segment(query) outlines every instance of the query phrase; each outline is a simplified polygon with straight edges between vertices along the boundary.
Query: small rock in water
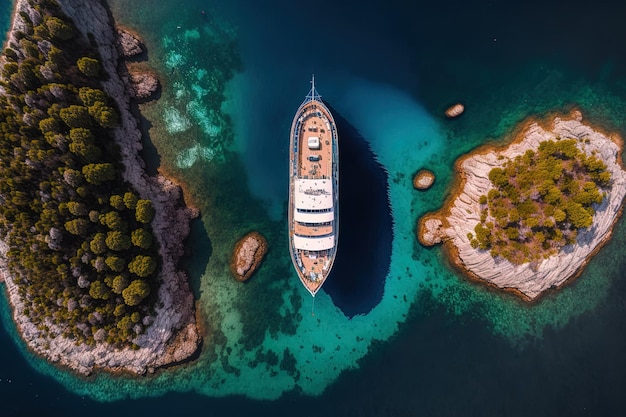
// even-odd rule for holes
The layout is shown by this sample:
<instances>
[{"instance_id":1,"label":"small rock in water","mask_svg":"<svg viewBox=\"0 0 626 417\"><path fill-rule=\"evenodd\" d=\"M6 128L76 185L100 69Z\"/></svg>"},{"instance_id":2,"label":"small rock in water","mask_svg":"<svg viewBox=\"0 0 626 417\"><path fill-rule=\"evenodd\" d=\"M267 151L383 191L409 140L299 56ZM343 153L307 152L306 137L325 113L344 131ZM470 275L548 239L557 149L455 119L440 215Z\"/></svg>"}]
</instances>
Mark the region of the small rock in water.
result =
<instances>
[{"instance_id":1,"label":"small rock in water","mask_svg":"<svg viewBox=\"0 0 626 417\"><path fill-rule=\"evenodd\" d=\"M421 190L425 190L431 187L435 180L435 176L432 172L428 170L423 169L419 171L416 174L413 179L413 184L414 188Z\"/></svg>"},{"instance_id":2,"label":"small rock in water","mask_svg":"<svg viewBox=\"0 0 626 417\"><path fill-rule=\"evenodd\" d=\"M251 232L237 242L234 249L230 266L231 272L237 281L247 281L258 268L262 261L267 251L267 241L259 232Z\"/></svg>"},{"instance_id":3,"label":"small rock in water","mask_svg":"<svg viewBox=\"0 0 626 417\"><path fill-rule=\"evenodd\" d=\"M446 109L445 113L448 118L452 118L457 117L463 113L464 111L464 105L460 103L458 103Z\"/></svg>"}]
</instances>

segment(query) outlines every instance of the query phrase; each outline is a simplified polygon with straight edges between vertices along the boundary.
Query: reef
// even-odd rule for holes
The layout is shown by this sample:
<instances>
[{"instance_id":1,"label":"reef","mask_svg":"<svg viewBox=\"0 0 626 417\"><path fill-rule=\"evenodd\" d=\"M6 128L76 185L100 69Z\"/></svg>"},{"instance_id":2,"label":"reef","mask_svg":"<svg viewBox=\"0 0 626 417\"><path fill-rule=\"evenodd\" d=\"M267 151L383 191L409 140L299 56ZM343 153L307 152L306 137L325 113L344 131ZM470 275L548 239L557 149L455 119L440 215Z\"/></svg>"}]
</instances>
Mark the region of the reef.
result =
<instances>
[{"instance_id":1,"label":"reef","mask_svg":"<svg viewBox=\"0 0 626 417\"><path fill-rule=\"evenodd\" d=\"M534 300L547 290L559 288L579 275L593 255L610 239L613 227L621 214L623 201L626 191L626 171L622 168L621 156L623 145L621 138L615 134L607 134L583 122L582 115L579 111L573 111L567 116L551 116L543 121L529 120L521 125L510 144L503 148L491 146L482 147L460 158L455 165L459 179L447 201L439 211L427 214L419 219L417 230L419 242L427 246L443 243L453 265L470 278L497 288L509 291L528 301ZM610 175L610 183L605 187L602 202L593 204L594 212L591 224L578 230L574 242L561 247L557 253L536 262L514 263L500 256L493 256L491 252L472 243L475 228L481 221L481 204L485 206L485 195L495 188L488 174L496 167L502 168L509 161L539 148L541 143L558 140L574 140L577 148L589 156L593 155L604 163Z\"/></svg>"},{"instance_id":2,"label":"reef","mask_svg":"<svg viewBox=\"0 0 626 417\"><path fill-rule=\"evenodd\" d=\"M263 259L267 252L267 241L260 233L253 231L245 236L237 242L234 248L230 265L230 270L236 280L244 282L250 278L259 267Z\"/></svg>"},{"instance_id":3,"label":"reef","mask_svg":"<svg viewBox=\"0 0 626 417\"><path fill-rule=\"evenodd\" d=\"M143 321L147 328L133 340L133 345L125 347L114 346L103 340L98 340L94 343L77 343L74 339L65 337L63 328L51 329L45 334L29 318L19 285L11 275L4 256L9 249L5 242L0 242L0 275L4 280L13 310L13 317L19 332L31 350L54 363L69 368L78 373L87 375L96 370L142 374L153 372L158 368L187 360L197 351L202 340L196 323L194 300L186 274L177 266L184 253L184 242L190 231L189 221L198 214L197 210L185 204L180 186L164 176L148 176L140 152L142 148L142 135L138 127L138 121L131 111L131 97L126 85L120 76L120 54L117 44L118 37L107 11L100 2L80 0L57 0L61 10L71 19L82 34L96 44L103 70L107 76L103 83L104 90L114 101L119 114L119 124L113 130L114 140L119 147L123 166L123 178L139 192L141 198L152 200L155 213L151 225L159 247L160 262L158 294L153 313ZM15 43L20 32L26 26L24 18L37 22L42 18L30 0L16 0L7 46Z\"/></svg>"}]
</instances>

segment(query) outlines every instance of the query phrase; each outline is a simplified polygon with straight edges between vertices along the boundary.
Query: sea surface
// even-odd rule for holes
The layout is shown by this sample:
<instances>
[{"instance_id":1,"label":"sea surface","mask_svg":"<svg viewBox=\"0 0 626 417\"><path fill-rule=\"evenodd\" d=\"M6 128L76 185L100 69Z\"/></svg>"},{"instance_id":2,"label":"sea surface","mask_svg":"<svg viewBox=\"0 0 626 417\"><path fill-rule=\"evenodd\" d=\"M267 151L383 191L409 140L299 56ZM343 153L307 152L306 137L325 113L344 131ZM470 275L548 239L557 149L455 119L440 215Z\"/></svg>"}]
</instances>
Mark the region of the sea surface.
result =
<instances>
[{"instance_id":1,"label":"sea surface","mask_svg":"<svg viewBox=\"0 0 626 417\"><path fill-rule=\"evenodd\" d=\"M586 120L610 132L626 135L626 6L616 2L488 1L320 0L316 2L229 0L108 0L116 21L143 34L148 51L141 59L159 73L162 84L160 99L140 105L146 140L144 151L151 172L165 172L185 185L187 202L200 208L202 215L194 221L183 265L189 274L205 336L202 352L193 362L146 377L131 378L101 374L81 379L30 354L16 332L5 297L0 300L0 415L95 416L127 415L240 416L626 416L626 280L626 223L620 219L613 237L574 282L532 304L468 281L450 267L440 247L424 249L416 240L415 227L420 215L439 208L450 191L455 159L484 143L503 143L518 124L529 117L580 109ZM289 127L294 113L308 91L313 73L320 93L336 115L341 139L341 234L337 266L314 303L298 281L288 256L286 218ZM227 264L235 241L253 229L267 237L270 251L259 272L245 285L230 278ZM412 189L412 175L423 167L436 173L436 184L424 193ZM467 110L459 119L446 120L443 110L460 101ZM0 29L8 29L12 2L0 0Z\"/></svg>"}]
</instances>

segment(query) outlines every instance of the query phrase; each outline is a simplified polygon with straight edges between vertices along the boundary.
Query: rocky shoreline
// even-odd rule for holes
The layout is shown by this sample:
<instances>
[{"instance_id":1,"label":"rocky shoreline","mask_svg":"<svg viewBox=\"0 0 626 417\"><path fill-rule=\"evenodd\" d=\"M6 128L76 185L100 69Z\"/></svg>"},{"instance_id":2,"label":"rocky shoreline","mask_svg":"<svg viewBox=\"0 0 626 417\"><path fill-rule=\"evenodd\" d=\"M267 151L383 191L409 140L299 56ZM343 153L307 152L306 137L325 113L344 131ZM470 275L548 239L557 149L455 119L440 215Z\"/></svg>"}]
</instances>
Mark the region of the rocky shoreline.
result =
<instances>
[{"instance_id":1,"label":"rocky shoreline","mask_svg":"<svg viewBox=\"0 0 626 417\"><path fill-rule=\"evenodd\" d=\"M582 122L582 113L574 111L566 117L554 116L550 118L550 128L545 128L536 121L527 122L514 141L505 148L481 148L459 159L454 167L461 179L442 209L434 213L429 213L419 219L417 232L420 243L426 246L444 243L452 263L466 275L488 285L515 293L525 300L532 301L549 289L556 289L580 274L591 257L610 239L613 227L621 215L623 199L626 194L626 173L621 164L622 140L615 135L608 135ZM556 255L546 259L538 265L526 264L516 265L504 259L492 257L489 252L472 248L468 235L480 220L479 197L487 193L493 186L487 175L493 167L502 167L507 160L523 154L529 149L536 149L541 141L552 140L558 137L576 139L579 147L588 154L595 151L597 156L605 162L612 177L610 189L602 203L597 206L591 227L580 231L575 245L567 245Z\"/></svg>"},{"instance_id":2,"label":"rocky shoreline","mask_svg":"<svg viewBox=\"0 0 626 417\"><path fill-rule=\"evenodd\" d=\"M114 372L130 372L136 374L144 374L164 366L178 363L187 359L195 353L201 344L201 339L196 322L194 300L186 274L177 267L179 260L184 254L184 242L190 231L190 220L198 214L196 209L185 206L180 186L163 176L149 177L145 171L145 162L141 159L142 139L137 120L131 111L129 90L119 74L123 72L118 49L118 35L114 29L107 10L101 3L81 0L57 0L62 9L74 22L83 35L91 34L96 41L104 69L109 76L103 83L104 89L115 101L120 113L120 125L114 130L114 137L120 148L125 168L124 178L134 186L143 198L152 200L156 213L152 225L159 244L162 263L160 277L159 298L151 324L144 333L134 340L139 349L119 349L105 343L76 346L75 342L59 335L53 339L44 338L24 313L24 306L18 291L0 255L0 276L4 279L18 330L29 347L38 354L55 363L69 368L78 373L87 375L98 369ZM16 0L9 37L13 38L23 24L19 13L24 13L34 19L38 18L25 0ZM0 245L0 253L6 253L7 245Z\"/></svg>"}]
</instances>

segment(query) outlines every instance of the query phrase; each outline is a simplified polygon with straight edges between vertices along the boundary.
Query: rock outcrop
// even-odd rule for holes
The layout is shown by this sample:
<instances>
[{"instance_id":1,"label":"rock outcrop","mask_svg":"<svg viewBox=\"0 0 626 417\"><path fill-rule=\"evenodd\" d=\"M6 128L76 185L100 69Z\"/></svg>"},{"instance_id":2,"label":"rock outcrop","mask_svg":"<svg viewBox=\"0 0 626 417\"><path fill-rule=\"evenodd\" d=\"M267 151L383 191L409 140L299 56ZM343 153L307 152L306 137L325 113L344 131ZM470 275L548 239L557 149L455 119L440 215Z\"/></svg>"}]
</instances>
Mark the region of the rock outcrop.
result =
<instances>
[{"instance_id":1,"label":"rock outcrop","mask_svg":"<svg viewBox=\"0 0 626 417\"><path fill-rule=\"evenodd\" d=\"M432 172L428 170L422 169L416 173L413 179L413 184L414 188L421 190L425 190L431 187L435 180L435 176Z\"/></svg>"},{"instance_id":2,"label":"rock outcrop","mask_svg":"<svg viewBox=\"0 0 626 417\"><path fill-rule=\"evenodd\" d=\"M142 147L142 138L138 126L138 122L131 112L129 94L117 71L119 53L116 42L118 36L113 29L107 12L100 2L80 0L57 0L63 11L69 16L84 35L91 33L96 42L104 69L109 76L103 83L106 91L115 101L120 113L120 126L115 129L114 134L125 168L123 175L140 193L141 198L152 200L156 213L152 226L159 245L162 264L159 278L161 282L155 312L144 324L148 326L145 333L133 340L139 349L118 349L104 342L91 345L76 345L75 341L62 337L62 329L53 329L49 332L59 334L53 339L46 339L28 318L16 285L9 274L5 264L6 245L0 245L0 275L4 276L17 327L29 347L38 354L52 361L82 374L89 374L96 368L111 371L125 371L140 374L153 371L157 368L182 361L194 354L200 345L201 338L196 325L194 299L185 273L177 268L178 261L184 253L183 242L190 232L189 220L198 215L197 211L184 205L180 187L164 176L150 177L145 173L145 164L139 154ZM17 0L11 33L12 37L23 25L21 12L30 16L32 20L39 18L25 0Z\"/></svg>"},{"instance_id":3,"label":"rock outcrop","mask_svg":"<svg viewBox=\"0 0 626 417\"><path fill-rule=\"evenodd\" d=\"M456 104L450 107L445 111L445 115L449 118L454 118L459 116L463 113L465 109L463 104L459 103Z\"/></svg>"},{"instance_id":4,"label":"rock outcrop","mask_svg":"<svg viewBox=\"0 0 626 417\"><path fill-rule=\"evenodd\" d=\"M236 243L233 253L230 265L231 272L237 281L247 281L259 267L267 251L267 240L259 233L255 231L246 235Z\"/></svg>"},{"instance_id":5,"label":"rock outcrop","mask_svg":"<svg viewBox=\"0 0 626 417\"><path fill-rule=\"evenodd\" d=\"M155 73L153 72L143 70L135 71L129 68L130 93L133 98L140 100L144 100L150 98L158 91L159 85L159 80Z\"/></svg>"},{"instance_id":6,"label":"rock outcrop","mask_svg":"<svg viewBox=\"0 0 626 417\"><path fill-rule=\"evenodd\" d=\"M120 58L123 60L125 65L120 65L118 69L121 79L125 82L127 90L131 97L140 101L144 101L153 97L157 92L159 88L159 80L157 74L146 66L145 63L132 63L127 61L144 53L146 49L139 35L126 28L117 27L116 32L117 35L116 44L118 48Z\"/></svg>"},{"instance_id":7,"label":"rock outcrop","mask_svg":"<svg viewBox=\"0 0 626 417\"><path fill-rule=\"evenodd\" d=\"M140 39L139 35L125 28L117 27L117 44L119 48L120 55L123 57L128 58L134 57L141 54L145 52L145 48L141 39Z\"/></svg>"},{"instance_id":8,"label":"rock outcrop","mask_svg":"<svg viewBox=\"0 0 626 417\"><path fill-rule=\"evenodd\" d=\"M433 246L442 243L446 235L443 221L439 217L426 215L419 220L417 237L420 243L425 246Z\"/></svg>"},{"instance_id":9,"label":"rock outcrop","mask_svg":"<svg viewBox=\"0 0 626 417\"><path fill-rule=\"evenodd\" d=\"M419 241L426 246L442 242L450 246L453 263L470 276L498 288L510 290L528 300L533 300L547 289L560 287L569 279L578 275L589 260L611 236L613 226L621 214L623 200L626 193L626 172L621 165L621 139L603 134L582 122L582 115L575 110L568 118L554 117L551 128L547 130L535 122L529 123L521 136L507 147L502 149L477 150L457 161L456 168L462 179L459 186L440 211L428 214L418 222ZM558 137L565 139L576 139L578 147L588 154L593 153L605 162L611 174L611 186L604 201L595 207L596 212L591 227L579 231L576 244L566 246L557 254L536 265L529 263L517 265L501 258L493 258L489 252L472 248L468 234L474 232L474 228L480 220L479 197L487 193L492 187L488 175L492 168L503 166L507 160L523 154L529 149L536 149L542 141L553 140Z\"/></svg>"}]
</instances>

